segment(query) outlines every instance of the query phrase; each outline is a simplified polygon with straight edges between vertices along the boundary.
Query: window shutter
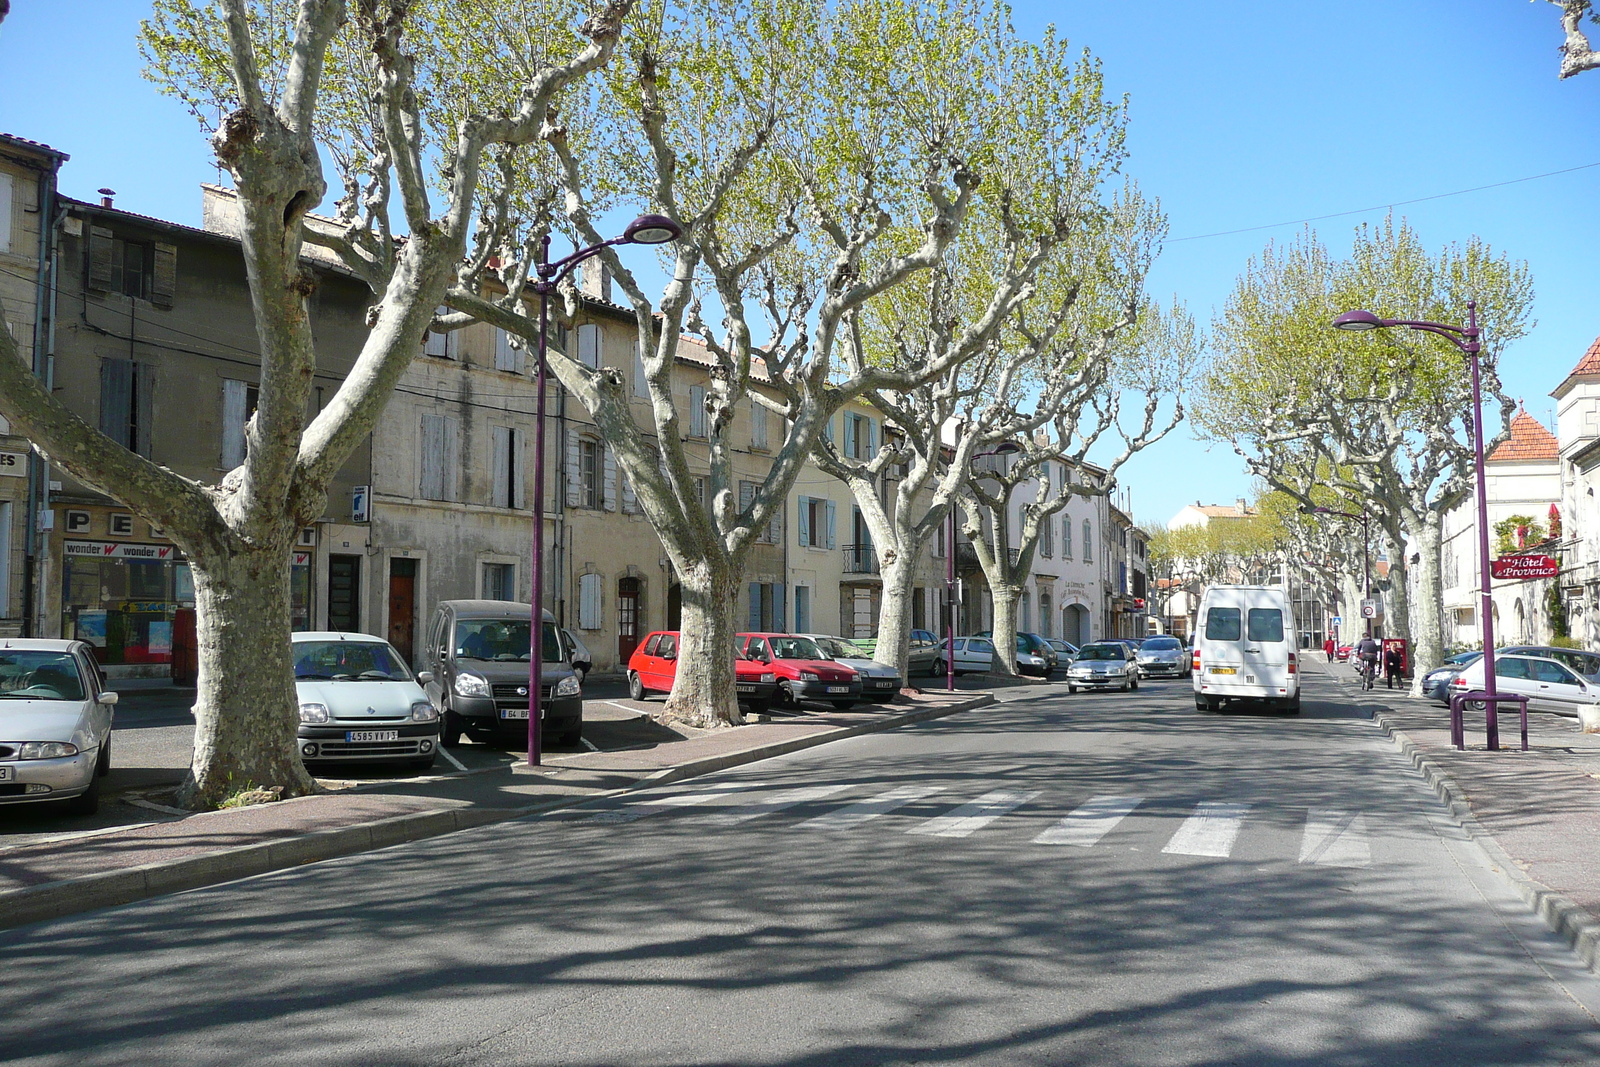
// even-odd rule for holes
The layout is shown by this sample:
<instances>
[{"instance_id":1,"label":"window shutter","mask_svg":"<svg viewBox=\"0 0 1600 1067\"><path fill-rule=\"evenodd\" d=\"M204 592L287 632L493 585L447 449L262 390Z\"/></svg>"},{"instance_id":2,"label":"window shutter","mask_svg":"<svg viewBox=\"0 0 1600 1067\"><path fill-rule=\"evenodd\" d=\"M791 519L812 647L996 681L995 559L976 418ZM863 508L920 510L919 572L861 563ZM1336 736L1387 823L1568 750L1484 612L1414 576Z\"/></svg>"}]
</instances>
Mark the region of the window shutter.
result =
<instances>
[{"instance_id":1,"label":"window shutter","mask_svg":"<svg viewBox=\"0 0 1600 1067\"><path fill-rule=\"evenodd\" d=\"M812 541L810 526L811 510L811 499L802 495L799 499L798 516L798 544L803 547L811 545Z\"/></svg>"},{"instance_id":2,"label":"window shutter","mask_svg":"<svg viewBox=\"0 0 1600 1067\"><path fill-rule=\"evenodd\" d=\"M110 229L91 225L88 249L89 259L89 285L92 290L109 291L113 283L115 248L114 235Z\"/></svg>"},{"instance_id":3,"label":"window shutter","mask_svg":"<svg viewBox=\"0 0 1600 1067\"><path fill-rule=\"evenodd\" d=\"M452 502L459 500L459 469L457 421L453 418L446 416L440 416L441 426L442 452L441 469L443 494L441 499Z\"/></svg>"},{"instance_id":4,"label":"window shutter","mask_svg":"<svg viewBox=\"0 0 1600 1067\"><path fill-rule=\"evenodd\" d=\"M100 421L99 427L101 432L124 447L130 447L129 433L132 414L133 390L133 364L131 360L106 358L101 361Z\"/></svg>"},{"instance_id":5,"label":"window shutter","mask_svg":"<svg viewBox=\"0 0 1600 1067\"><path fill-rule=\"evenodd\" d=\"M177 251L174 245L157 242L154 246L154 258L151 291L151 302L162 307L171 307L175 296Z\"/></svg>"},{"instance_id":6,"label":"window shutter","mask_svg":"<svg viewBox=\"0 0 1600 1067\"><path fill-rule=\"evenodd\" d=\"M768 448L767 417L767 410L753 398L750 400L751 440L752 448L764 450Z\"/></svg>"},{"instance_id":7,"label":"window shutter","mask_svg":"<svg viewBox=\"0 0 1600 1067\"><path fill-rule=\"evenodd\" d=\"M775 507L768 524L766 535L766 540L773 544L780 544L783 532L783 510Z\"/></svg>"},{"instance_id":8,"label":"window shutter","mask_svg":"<svg viewBox=\"0 0 1600 1067\"><path fill-rule=\"evenodd\" d=\"M495 370L522 373L524 368L524 350L512 346L512 335L504 330L494 327L495 351Z\"/></svg>"},{"instance_id":9,"label":"window shutter","mask_svg":"<svg viewBox=\"0 0 1600 1067\"><path fill-rule=\"evenodd\" d=\"M875 459L878 449L878 424L876 420L868 418L866 424L868 433L867 450L867 460Z\"/></svg>"},{"instance_id":10,"label":"window shutter","mask_svg":"<svg viewBox=\"0 0 1600 1067\"><path fill-rule=\"evenodd\" d=\"M825 502L826 526L826 539L824 547L828 549L836 548L836 513L835 504L831 499Z\"/></svg>"},{"instance_id":11,"label":"window shutter","mask_svg":"<svg viewBox=\"0 0 1600 1067\"><path fill-rule=\"evenodd\" d=\"M699 438L707 436L705 403L706 391L703 386L691 386L689 390L690 418L690 436Z\"/></svg>"},{"instance_id":12,"label":"window shutter","mask_svg":"<svg viewBox=\"0 0 1600 1067\"><path fill-rule=\"evenodd\" d=\"M511 464L512 432L509 428L501 426L491 426L491 507L511 507L511 481L512 477Z\"/></svg>"},{"instance_id":13,"label":"window shutter","mask_svg":"<svg viewBox=\"0 0 1600 1067\"><path fill-rule=\"evenodd\" d=\"M612 449L602 445L601 450L603 457L603 481L601 489L602 499L601 503L603 508L608 511L616 511L618 506L617 480L618 474L614 453Z\"/></svg>"},{"instance_id":14,"label":"window shutter","mask_svg":"<svg viewBox=\"0 0 1600 1067\"><path fill-rule=\"evenodd\" d=\"M830 416L824 425L823 432L823 438L831 444L834 440L834 429L832 416Z\"/></svg>"},{"instance_id":15,"label":"window shutter","mask_svg":"<svg viewBox=\"0 0 1600 1067\"><path fill-rule=\"evenodd\" d=\"M13 176L8 173L0 173L0 252L11 251L13 204Z\"/></svg>"},{"instance_id":16,"label":"window shutter","mask_svg":"<svg viewBox=\"0 0 1600 1067\"><path fill-rule=\"evenodd\" d=\"M761 616L762 586L758 583L750 583L748 587L749 597L749 605L748 614L749 630L754 631L763 630Z\"/></svg>"},{"instance_id":17,"label":"window shutter","mask_svg":"<svg viewBox=\"0 0 1600 1067\"><path fill-rule=\"evenodd\" d=\"M601 628L601 576L591 573L580 575L580 581L579 628L589 630L597 630Z\"/></svg>"},{"instance_id":18,"label":"window shutter","mask_svg":"<svg viewBox=\"0 0 1600 1067\"><path fill-rule=\"evenodd\" d=\"M579 436L575 430L569 428L567 432L566 449L566 503L569 508L579 507L581 500Z\"/></svg>"},{"instance_id":19,"label":"window shutter","mask_svg":"<svg viewBox=\"0 0 1600 1067\"><path fill-rule=\"evenodd\" d=\"M1083 524L1083 559L1086 563L1092 560L1093 547L1092 538L1092 528L1089 519L1084 519Z\"/></svg>"},{"instance_id":20,"label":"window shutter","mask_svg":"<svg viewBox=\"0 0 1600 1067\"><path fill-rule=\"evenodd\" d=\"M1073 540L1072 519L1067 515L1062 522L1063 548L1063 559L1071 559L1073 554Z\"/></svg>"},{"instance_id":21,"label":"window shutter","mask_svg":"<svg viewBox=\"0 0 1600 1067\"><path fill-rule=\"evenodd\" d=\"M584 365L597 370L601 362L601 330L596 324L584 324L578 328L578 341L579 359Z\"/></svg>"},{"instance_id":22,"label":"window shutter","mask_svg":"<svg viewBox=\"0 0 1600 1067\"><path fill-rule=\"evenodd\" d=\"M420 472L418 494L422 499L441 499L443 495L442 480L442 460L443 452L441 427L442 417L435 415L422 415L420 423Z\"/></svg>"},{"instance_id":23,"label":"window shutter","mask_svg":"<svg viewBox=\"0 0 1600 1067\"><path fill-rule=\"evenodd\" d=\"M772 615L774 630L783 631L787 629L785 619L785 586L780 583L775 583L770 586L772 601Z\"/></svg>"},{"instance_id":24,"label":"window shutter","mask_svg":"<svg viewBox=\"0 0 1600 1067\"><path fill-rule=\"evenodd\" d=\"M626 472L620 472L619 477L621 488L621 509L624 514L638 514L640 510L636 496L631 485L631 480L627 477Z\"/></svg>"},{"instance_id":25,"label":"window shutter","mask_svg":"<svg viewBox=\"0 0 1600 1067\"><path fill-rule=\"evenodd\" d=\"M248 382L224 379L223 383L222 404L222 417L221 466L227 470L232 470L244 462L246 454L246 445L244 428L246 417Z\"/></svg>"},{"instance_id":26,"label":"window shutter","mask_svg":"<svg viewBox=\"0 0 1600 1067\"><path fill-rule=\"evenodd\" d=\"M748 511L756 491L755 483L742 480L739 484L739 509L741 513Z\"/></svg>"},{"instance_id":27,"label":"window shutter","mask_svg":"<svg viewBox=\"0 0 1600 1067\"><path fill-rule=\"evenodd\" d=\"M648 382L646 376L643 356L638 342L634 340L633 347L634 384L634 395L643 398L648 398L649 394Z\"/></svg>"}]
</instances>

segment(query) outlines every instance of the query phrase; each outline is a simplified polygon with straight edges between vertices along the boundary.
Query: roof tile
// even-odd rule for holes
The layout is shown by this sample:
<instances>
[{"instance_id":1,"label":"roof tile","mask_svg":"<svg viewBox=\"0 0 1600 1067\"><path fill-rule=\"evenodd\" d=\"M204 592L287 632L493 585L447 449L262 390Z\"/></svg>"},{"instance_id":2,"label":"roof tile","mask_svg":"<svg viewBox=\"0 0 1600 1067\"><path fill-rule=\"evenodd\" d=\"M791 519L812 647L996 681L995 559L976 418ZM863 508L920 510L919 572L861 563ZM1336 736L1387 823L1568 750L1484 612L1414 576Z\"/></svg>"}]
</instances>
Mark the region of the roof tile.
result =
<instances>
[{"instance_id":1,"label":"roof tile","mask_svg":"<svg viewBox=\"0 0 1600 1067\"><path fill-rule=\"evenodd\" d=\"M1559 440L1548 429L1524 411L1519 411L1512 421L1510 437L1495 448L1485 462L1523 462L1545 460L1555 460L1559 455ZM1598 349L1592 347L1591 355Z\"/></svg>"}]
</instances>

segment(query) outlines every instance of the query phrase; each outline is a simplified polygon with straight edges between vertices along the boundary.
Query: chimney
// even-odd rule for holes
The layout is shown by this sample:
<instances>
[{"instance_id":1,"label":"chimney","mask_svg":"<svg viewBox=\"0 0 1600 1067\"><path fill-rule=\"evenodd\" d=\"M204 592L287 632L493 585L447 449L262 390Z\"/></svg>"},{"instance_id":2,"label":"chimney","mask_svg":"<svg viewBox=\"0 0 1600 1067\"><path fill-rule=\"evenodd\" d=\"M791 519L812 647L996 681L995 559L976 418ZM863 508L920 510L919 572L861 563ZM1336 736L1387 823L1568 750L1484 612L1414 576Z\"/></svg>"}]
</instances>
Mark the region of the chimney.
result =
<instances>
[{"instance_id":1,"label":"chimney","mask_svg":"<svg viewBox=\"0 0 1600 1067\"><path fill-rule=\"evenodd\" d=\"M594 257L582 262L580 289L584 295L608 302L612 301L612 280L609 270L600 258Z\"/></svg>"},{"instance_id":2,"label":"chimney","mask_svg":"<svg viewBox=\"0 0 1600 1067\"><path fill-rule=\"evenodd\" d=\"M1236 511L1241 516L1247 516L1249 513L1249 508L1247 502L1244 498L1236 498Z\"/></svg>"},{"instance_id":3,"label":"chimney","mask_svg":"<svg viewBox=\"0 0 1600 1067\"><path fill-rule=\"evenodd\" d=\"M101 200L100 205L104 208L112 208L115 191L109 188L101 188L97 190L101 195Z\"/></svg>"}]
</instances>

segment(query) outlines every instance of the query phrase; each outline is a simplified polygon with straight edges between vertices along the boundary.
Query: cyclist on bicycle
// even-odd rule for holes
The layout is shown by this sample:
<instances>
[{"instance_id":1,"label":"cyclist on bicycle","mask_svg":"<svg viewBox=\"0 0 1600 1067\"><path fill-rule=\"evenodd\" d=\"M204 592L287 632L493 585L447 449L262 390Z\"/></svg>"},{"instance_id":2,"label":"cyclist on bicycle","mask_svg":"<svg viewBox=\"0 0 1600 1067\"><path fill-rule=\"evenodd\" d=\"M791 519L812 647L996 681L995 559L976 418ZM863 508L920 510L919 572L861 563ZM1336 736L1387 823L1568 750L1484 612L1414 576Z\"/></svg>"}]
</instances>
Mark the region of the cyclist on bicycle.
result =
<instances>
[{"instance_id":1,"label":"cyclist on bicycle","mask_svg":"<svg viewBox=\"0 0 1600 1067\"><path fill-rule=\"evenodd\" d=\"M1371 688L1374 679L1381 650L1379 644L1369 633L1356 646L1355 653L1361 662L1361 674L1365 688Z\"/></svg>"}]
</instances>

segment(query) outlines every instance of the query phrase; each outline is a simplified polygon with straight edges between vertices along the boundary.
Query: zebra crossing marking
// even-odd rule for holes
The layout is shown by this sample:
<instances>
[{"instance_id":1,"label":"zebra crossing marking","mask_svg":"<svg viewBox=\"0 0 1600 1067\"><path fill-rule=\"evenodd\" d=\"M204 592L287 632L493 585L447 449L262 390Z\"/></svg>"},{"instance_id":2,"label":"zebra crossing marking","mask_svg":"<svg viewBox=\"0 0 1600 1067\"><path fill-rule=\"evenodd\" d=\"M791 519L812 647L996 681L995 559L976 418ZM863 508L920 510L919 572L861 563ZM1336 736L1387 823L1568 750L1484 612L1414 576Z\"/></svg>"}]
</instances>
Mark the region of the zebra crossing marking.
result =
<instances>
[{"instance_id":1,"label":"zebra crossing marking","mask_svg":"<svg viewBox=\"0 0 1600 1067\"><path fill-rule=\"evenodd\" d=\"M850 829L935 793L944 791L945 787L938 785L908 785L895 788L867 799L807 820L796 825L796 829L812 831L836 831Z\"/></svg>"},{"instance_id":2,"label":"zebra crossing marking","mask_svg":"<svg viewBox=\"0 0 1600 1067\"><path fill-rule=\"evenodd\" d=\"M1314 865L1363 868L1371 866L1372 861L1364 815L1335 809L1309 809L1298 863Z\"/></svg>"},{"instance_id":3,"label":"zebra crossing marking","mask_svg":"<svg viewBox=\"0 0 1600 1067\"><path fill-rule=\"evenodd\" d=\"M1060 821L1035 837L1032 843L1052 845L1059 844L1090 848L1117 825L1143 801L1143 797L1129 796L1099 795L1093 797Z\"/></svg>"},{"instance_id":4,"label":"zebra crossing marking","mask_svg":"<svg viewBox=\"0 0 1600 1067\"><path fill-rule=\"evenodd\" d=\"M796 806L828 797L849 788L846 784L801 787L778 792L734 811L703 816L699 821L702 825L713 826L735 825Z\"/></svg>"},{"instance_id":5,"label":"zebra crossing marking","mask_svg":"<svg viewBox=\"0 0 1600 1067\"><path fill-rule=\"evenodd\" d=\"M584 821L608 824L625 824L652 815L682 807L698 805L737 792L765 787L769 783L763 782L741 783L720 784L699 792L670 794L663 796L651 796L628 802L614 809L597 812Z\"/></svg>"},{"instance_id":6,"label":"zebra crossing marking","mask_svg":"<svg viewBox=\"0 0 1600 1067\"><path fill-rule=\"evenodd\" d=\"M1040 790L1024 791L997 790L992 791L956 808L945 815L933 818L910 829L907 833L931 836L964 838L1039 795Z\"/></svg>"},{"instance_id":7,"label":"zebra crossing marking","mask_svg":"<svg viewBox=\"0 0 1600 1067\"><path fill-rule=\"evenodd\" d=\"M1229 856L1251 805L1227 802L1201 802L1196 807L1194 813L1186 819L1162 850L1163 853L1225 858Z\"/></svg>"}]
</instances>

